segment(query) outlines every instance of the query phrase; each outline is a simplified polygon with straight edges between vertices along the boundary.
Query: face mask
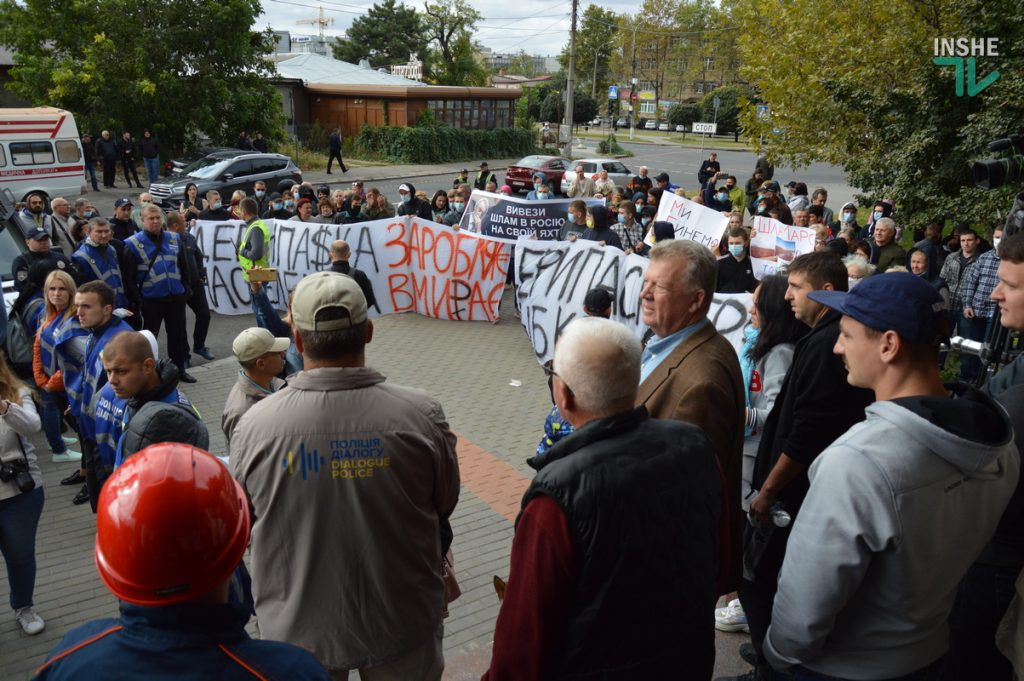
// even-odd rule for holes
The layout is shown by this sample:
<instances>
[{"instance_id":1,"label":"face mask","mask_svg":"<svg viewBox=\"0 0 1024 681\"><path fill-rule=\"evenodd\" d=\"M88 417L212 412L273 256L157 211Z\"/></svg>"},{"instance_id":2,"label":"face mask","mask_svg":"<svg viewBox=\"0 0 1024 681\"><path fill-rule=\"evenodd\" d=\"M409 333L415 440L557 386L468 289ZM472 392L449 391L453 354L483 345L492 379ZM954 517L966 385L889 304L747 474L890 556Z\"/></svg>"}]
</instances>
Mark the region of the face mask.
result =
<instances>
[{"instance_id":1,"label":"face mask","mask_svg":"<svg viewBox=\"0 0 1024 681\"><path fill-rule=\"evenodd\" d=\"M848 289L852 289L863 279L859 277L848 277Z\"/></svg>"},{"instance_id":2,"label":"face mask","mask_svg":"<svg viewBox=\"0 0 1024 681\"><path fill-rule=\"evenodd\" d=\"M465 205L463 202L453 202L452 205L455 211L459 211L460 212L464 209Z\"/></svg>"},{"instance_id":3,"label":"face mask","mask_svg":"<svg viewBox=\"0 0 1024 681\"><path fill-rule=\"evenodd\" d=\"M401 195L401 200L403 204L407 204L411 202L412 196L413 195L406 193L408 194L405 194Z\"/></svg>"},{"instance_id":4,"label":"face mask","mask_svg":"<svg viewBox=\"0 0 1024 681\"><path fill-rule=\"evenodd\" d=\"M540 190L540 184L534 184L534 191L536 192Z\"/></svg>"},{"instance_id":5,"label":"face mask","mask_svg":"<svg viewBox=\"0 0 1024 681\"><path fill-rule=\"evenodd\" d=\"M641 224L645 226L649 225L651 222L651 218L642 218L641 220Z\"/></svg>"},{"instance_id":6,"label":"face mask","mask_svg":"<svg viewBox=\"0 0 1024 681\"><path fill-rule=\"evenodd\" d=\"M883 216L882 212L877 211L873 213L873 219L876 221L880 220Z\"/></svg>"},{"instance_id":7,"label":"face mask","mask_svg":"<svg viewBox=\"0 0 1024 681\"><path fill-rule=\"evenodd\" d=\"M758 199L759 200L765 198L764 194L762 193L758 193L757 197Z\"/></svg>"},{"instance_id":8,"label":"face mask","mask_svg":"<svg viewBox=\"0 0 1024 681\"><path fill-rule=\"evenodd\" d=\"M218 210L222 207L222 203L218 201L213 203L212 204L211 206L212 210Z\"/></svg>"},{"instance_id":9,"label":"face mask","mask_svg":"<svg viewBox=\"0 0 1024 681\"><path fill-rule=\"evenodd\" d=\"M855 213L847 212L843 214L843 221L849 223L853 222L855 217Z\"/></svg>"},{"instance_id":10,"label":"face mask","mask_svg":"<svg viewBox=\"0 0 1024 681\"><path fill-rule=\"evenodd\" d=\"M745 250L743 244L732 244L727 247L731 255L737 258L741 257Z\"/></svg>"},{"instance_id":11,"label":"face mask","mask_svg":"<svg viewBox=\"0 0 1024 681\"><path fill-rule=\"evenodd\" d=\"M97 212L90 210L83 212L84 217L89 218L95 217Z\"/></svg>"},{"instance_id":12,"label":"face mask","mask_svg":"<svg viewBox=\"0 0 1024 681\"><path fill-rule=\"evenodd\" d=\"M626 220L624 215L622 214L618 214L617 217L617 222L620 224L625 224Z\"/></svg>"},{"instance_id":13,"label":"face mask","mask_svg":"<svg viewBox=\"0 0 1024 681\"><path fill-rule=\"evenodd\" d=\"M276 211L281 210L282 206L281 202L276 202L272 204L272 209Z\"/></svg>"},{"instance_id":14,"label":"face mask","mask_svg":"<svg viewBox=\"0 0 1024 681\"><path fill-rule=\"evenodd\" d=\"M291 200L287 200L286 202L285 200L285 208L290 210L294 207L295 203L295 202Z\"/></svg>"},{"instance_id":15,"label":"face mask","mask_svg":"<svg viewBox=\"0 0 1024 681\"><path fill-rule=\"evenodd\" d=\"M255 190L255 196L261 198L265 195L265 190Z\"/></svg>"},{"instance_id":16,"label":"face mask","mask_svg":"<svg viewBox=\"0 0 1024 681\"><path fill-rule=\"evenodd\" d=\"M568 223L573 224L575 224L576 220L574 214L570 212L569 212L566 219Z\"/></svg>"},{"instance_id":17,"label":"face mask","mask_svg":"<svg viewBox=\"0 0 1024 681\"><path fill-rule=\"evenodd\" d=\"M760 204L757 208L757 213L760 214L764 214L766 211L766 207Z\"/></svg>"},{"instance_id":18,"label":"face mask","mask_svg":"<svg viewBox=\"0 0 1024 681\"><path fill-rule=\"evenodd\" d=\"M593 229L595 224L594 221L592 217L588 217L586 221L586 223L587 227Z\"/></svg>"},{"instance_id":19,"label":"face mask","mask_svg":"<svg viewBox=\"0 0 1024 681\"><path fill-rule=\"evenodd\" d=\"M723 192L717 195L717 197L718 201L723 203L727 201L728 199L728 194Z\"/></svg>"},{"instance_id":20,"label":"face mask","mask_svg":"<svg viewBox=\"0 0 1024 681\"><path fill-rule=\"evenodd\" d=\"M537 194L537 198L542 200L550 198L549 197L549 193L545 192L540 192Z\"/></svg>"},{"instance_id":21,"label":"face mask","mask_svg":"<svg viewBox=\"0 0 1024 681\"><path fill-rule=\"evenodd\" d=\"M637 202L635 205L638 212L642 210L644 206L643 202Z\"/></svg>"},{"instance_id":22,"label":"face mask","mask_svg":"<svg viewBox=\"0 0 1024 681\"><path fill-rule=\"evenodd\" d=\"M997 238L993 237L992 244L993 242L993 247L997 250L1001 241L1001 238Z\"/></svg>"}]
</instances>

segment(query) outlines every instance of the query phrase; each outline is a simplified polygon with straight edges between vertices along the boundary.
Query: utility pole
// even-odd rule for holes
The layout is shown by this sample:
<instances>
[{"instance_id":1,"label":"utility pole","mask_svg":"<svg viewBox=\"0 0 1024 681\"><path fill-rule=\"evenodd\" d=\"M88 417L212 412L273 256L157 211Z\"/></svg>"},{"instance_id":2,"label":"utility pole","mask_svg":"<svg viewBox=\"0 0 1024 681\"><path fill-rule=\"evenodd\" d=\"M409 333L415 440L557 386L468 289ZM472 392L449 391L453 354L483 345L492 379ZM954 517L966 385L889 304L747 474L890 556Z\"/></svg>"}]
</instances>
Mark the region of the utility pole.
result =
<instances>
[{"instance_id":1,"label":"utility pole","mask_svg":"<svg viewBox=\"0 0 1024 681\"><path fill-rule=\"evenodd\" d=\"M634 104L637 81L636 72L637 68L636 49L636 37L638 25L635 24L633 29L632 46L632 62L631 85L628 110L629 114L629 139L634 140Z\"/></svg>"},{"instance_id":2,"label":"utility pole","mask_svg":"<svg viewBox=\"0 0 1024 681\"><path fill-rule=\"evenodd\" d=\"M592 98L596 100L596 77L597 71L598 59L603 50L603 46L599 46L599 47L595 49L594 58L594 65L592 83Z\"/></svg>"},{"instance_id":3,"label":"utility pole","mask_svg":"<svg viewBox=\"0 0 1024 681\"><path fill-rule=\"evenodd\" d=\"M573 0L571 26L569 64L567 78L566 100L564 124L568 127L569 135L563 151L564 156L571 157L572 147L573 120L574 116L573 107L574 101L575 71L576 40L578 5L580 0Z\"/></svg>"}]
</instances>

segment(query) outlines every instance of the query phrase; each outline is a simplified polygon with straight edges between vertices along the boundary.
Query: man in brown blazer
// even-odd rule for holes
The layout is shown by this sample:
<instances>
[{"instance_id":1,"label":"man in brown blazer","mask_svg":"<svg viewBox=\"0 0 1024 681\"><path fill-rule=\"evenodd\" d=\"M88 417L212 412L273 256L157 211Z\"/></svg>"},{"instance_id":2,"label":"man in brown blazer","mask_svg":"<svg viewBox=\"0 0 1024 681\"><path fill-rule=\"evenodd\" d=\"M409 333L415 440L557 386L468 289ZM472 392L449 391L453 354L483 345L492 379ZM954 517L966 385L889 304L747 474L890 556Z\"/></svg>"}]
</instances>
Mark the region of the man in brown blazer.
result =
<instances>
[{"instance_id":1,"label":"man in brown blazer","mask_svg":"<svg viewBox=\"0 0 1024 681\"><path fill-rule=\"evenodd\" d=\"M652 417L690 422L702 428L714 446L727 486L727 508L730 530L728 539L730 562L725 585L727 592L736 589L741 575L741 542L744 519L740 499L745 400L740 368L736 352L729 342L719 334L707 317L716 283L716 259L708 248L690 240L672 240L659 243L652 249L641 295L642 319L654 333L643 353L637 404L646 406Z\"/></svg>"}]
</instances>

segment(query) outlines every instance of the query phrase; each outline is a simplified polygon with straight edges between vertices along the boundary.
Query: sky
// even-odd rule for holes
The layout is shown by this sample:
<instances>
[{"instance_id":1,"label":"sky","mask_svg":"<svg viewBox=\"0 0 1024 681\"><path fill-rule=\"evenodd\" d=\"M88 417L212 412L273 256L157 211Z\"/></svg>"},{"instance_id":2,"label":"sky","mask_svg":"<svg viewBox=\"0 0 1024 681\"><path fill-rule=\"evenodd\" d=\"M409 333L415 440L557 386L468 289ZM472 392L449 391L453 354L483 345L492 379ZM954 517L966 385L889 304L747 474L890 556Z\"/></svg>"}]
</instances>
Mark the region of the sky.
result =
<instances>
[{"instance_id":1,"label":"sky","mask_svg":"<svg viewBox=\"0 0 1024 681\"><path fill-rule=\"evenodd\" d=\"M569 39L571 1L520 0L510 4L469 0L470 4L483 16L473 40L499 53L525 51L529 54L545 56L557 56ZM270 26L276 30L287 30L294 34L317 34L319 28L314 25L296 23L302 20L319 18L319 8L323 6L325 19L334 19L334 24L324 29L325 35L340 36L356 17L364 14L375 3L371 0L262 0L264 13L257 22L258 29ZM635 3L622 0L614 0L601 5L617 12L631 11ZM423 3L405 2L406 5L422 9ZM586 4L581 2L579 10L581 16Z\"/></svg>"}]
</instances>

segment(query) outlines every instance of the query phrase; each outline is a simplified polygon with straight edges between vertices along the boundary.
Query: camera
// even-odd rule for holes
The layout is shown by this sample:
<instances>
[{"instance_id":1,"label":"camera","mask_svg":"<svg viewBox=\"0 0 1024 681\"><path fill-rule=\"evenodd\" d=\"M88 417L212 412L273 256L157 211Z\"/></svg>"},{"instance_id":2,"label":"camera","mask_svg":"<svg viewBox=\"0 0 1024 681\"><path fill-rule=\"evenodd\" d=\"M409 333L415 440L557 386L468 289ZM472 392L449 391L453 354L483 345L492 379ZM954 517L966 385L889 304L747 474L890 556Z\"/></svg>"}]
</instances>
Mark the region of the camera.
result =
<instances>
[{"instance_id":1,"label":"camera","mask_svg":"<svg viewBox=\"0 0 1024 681\"><path fill-rule=\"evenodd\" d=\"M972 173L976 187L984 189L996 189L1009 184L1015 184L1024 180L1024 134L1016 134L991 142L988 146L989 152L1000 152L1010 149L1011 153L1008 157L1001 159L990 159L977 161L972 164Z\"/></svg>"},{"instance_id":2,"label":"camera","mask_svg":"<svg viewBox=\"0 0 1024 681\"><path fill-rule=\"evenodd\" d=\"M23 494L31 491L35 488L36 484L29 471L29 465L27 460L23 455L20 458L13 461L0 463L0 481L5 483L13 481L18 488Z\"/></svg>"}]
</instances>

